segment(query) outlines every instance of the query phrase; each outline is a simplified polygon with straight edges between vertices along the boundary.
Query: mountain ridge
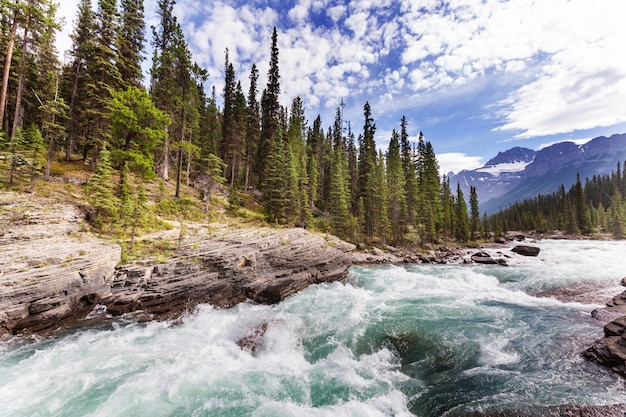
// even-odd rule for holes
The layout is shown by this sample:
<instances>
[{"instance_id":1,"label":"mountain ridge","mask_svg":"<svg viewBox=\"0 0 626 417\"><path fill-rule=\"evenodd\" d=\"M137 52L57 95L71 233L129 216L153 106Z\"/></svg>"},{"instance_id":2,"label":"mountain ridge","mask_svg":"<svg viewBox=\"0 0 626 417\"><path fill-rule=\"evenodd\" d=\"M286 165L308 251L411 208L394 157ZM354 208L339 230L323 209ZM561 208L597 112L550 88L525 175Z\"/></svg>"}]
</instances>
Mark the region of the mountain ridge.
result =
<instances>
[{"instance_id":1,"label":"mountain ridge","mask_svg":"<svg viewBox=\"0 0 626 417\"><path fill-rule=\"evenodd\" d=\"M471 185L476 187L481 211L490 214L504 208L517 201L556 191L562 184L568 189L576 180L576 175L580 174L581 179L590 178L594 175L603 175L609 173L626 160L626 133L604 136L599 136L581 145L568 141L559 142L536 151L527 148L517 147L499 153L482 167L472 170L463 170L456 174L448 173L451 184L459 183L463 192L468 196Z\"/></svg>"}]
</instances>

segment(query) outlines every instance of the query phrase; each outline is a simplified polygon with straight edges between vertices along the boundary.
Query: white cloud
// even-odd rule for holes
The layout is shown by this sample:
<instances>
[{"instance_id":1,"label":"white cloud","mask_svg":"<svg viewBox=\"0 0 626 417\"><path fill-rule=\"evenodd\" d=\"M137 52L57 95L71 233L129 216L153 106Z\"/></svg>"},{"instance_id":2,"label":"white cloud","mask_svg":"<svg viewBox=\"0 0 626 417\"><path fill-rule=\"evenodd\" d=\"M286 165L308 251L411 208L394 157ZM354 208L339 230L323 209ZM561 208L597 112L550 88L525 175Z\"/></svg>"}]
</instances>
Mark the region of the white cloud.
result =
<instances>
[{"instance_id":1,"label":"white cloud","mask_svg":"<svg viewBox=\"0 0 626 417\"><path fill-rule=\"evenodd\" d=\"M326 12L329 17L336 23L344 16L348 8L344 5L335 5L337 6L330 7Z\"/></svg>"},{"instance_id":2,"label":"white cloud","mask_svg":"<svg viewBox=\"0 0 626 417\"><path fill-rule=\"evenodd\" d=\"M440 175L448 174L450 172L458 173L462 170L472 170L483 166L484 164L481 156L472 156L461 153L451 152L453 153L446 153L438 154L437 158L440 168Z\"/></svg>"}]
</instances>

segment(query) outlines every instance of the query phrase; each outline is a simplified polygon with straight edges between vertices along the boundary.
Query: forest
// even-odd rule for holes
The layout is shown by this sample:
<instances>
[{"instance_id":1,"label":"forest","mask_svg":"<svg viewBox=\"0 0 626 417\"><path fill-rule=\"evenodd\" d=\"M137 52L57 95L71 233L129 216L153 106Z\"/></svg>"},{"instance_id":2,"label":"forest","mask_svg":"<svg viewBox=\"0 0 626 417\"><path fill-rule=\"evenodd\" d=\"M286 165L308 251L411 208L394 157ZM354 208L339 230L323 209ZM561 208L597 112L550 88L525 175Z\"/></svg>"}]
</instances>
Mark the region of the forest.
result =
<instances>
[{"instance_id":1,"label":"forest","mask_svg":"<svg viewBox=\"0 0 626 417\"><path fill-rule=\"evenodd\" d=\"M406 116L399 120L384 153L375 143L376 126L369 103L363 104L362 130L352 131L352 124L343 118L343 102L338 103L334 120L323 122L319 116L311 123L306 120L304 100L295 96L288 107L281 104L278 38L276 27L268 44L271 54L266 86L260 86L257 65L253 65L248 75L249 89L245 93L226 49L224 56L224 87L221 93L210 87L207 72L195 62L180 25L173 13L174 0L157 0L158 23L147 31L142 0L98 0L95 9L90 0L81 0L71 36L72 46L66 63L61 63L54 45L59 26L56 15L58 6L53 0L1 0L0 43L2 82L0 93L0 188L33 191L39 178L48 181L63 174L62 170L79 165L89 169L88 181L80 188L91 208L91 222L98 231L133 238L139 229L146 229L150 212L202 213L206 219L215 218L215 194L225 195L231 213L243 206L257 212L267 224L304 227L338 236L349 241L417 246L453 242L464 244L511 229L560 228L589 234L597 229L616 230L613 224L624 216L624 203L593 194L605 178L593 179L571 191L515 205L495 215L481 217L475 188L471 188L468 204L459 186L440 176L435 150L420 131L417 143L410 141ZM141 69L148 41L152 46L151 65L147 83ZM618 174L619 190L606 192L620 200L625 182Z\"/></svg>"}]
</instances>

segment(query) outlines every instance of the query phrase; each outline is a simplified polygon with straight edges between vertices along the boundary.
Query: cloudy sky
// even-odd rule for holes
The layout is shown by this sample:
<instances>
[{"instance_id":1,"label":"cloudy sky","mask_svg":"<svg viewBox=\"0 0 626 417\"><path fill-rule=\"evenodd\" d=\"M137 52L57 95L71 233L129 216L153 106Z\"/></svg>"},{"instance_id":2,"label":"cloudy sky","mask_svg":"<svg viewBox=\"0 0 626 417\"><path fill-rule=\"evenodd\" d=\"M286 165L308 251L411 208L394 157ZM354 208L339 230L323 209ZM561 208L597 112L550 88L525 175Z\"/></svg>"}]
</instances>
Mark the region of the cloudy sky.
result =
<instances>
[{"instance_id":1,"label":"cloudy sky","mask_svg":"<svg viewBox=\"0 0 626 417\"><path fill-rule=\"evenodd\" d=\"M626 132L626 70L623 53L626 43L626 3L622 0L377 0L250 0L177 0L175 13L185 32L196 62L210 71L209 83L215 85L219 95L223 84L224 50L228 48L238 77L247 92L249 71L253 62L260 68L262 87L266 81L273 26L278 29L282 103L288 105L296 95L303 98L310 123L320 113L325 127L332 124L335 111L341 100L345 101L344 119L351 121L352 130L358 135L363 125L363 104L369 100L377 127L376 142L384 150L394 129L404 114L409 122L409 133L416 138L420 130L433 145L443 173L478 167L500 151L519 146L535 149L562 140L582 141L598 136ZM63 0L62 10L66 23L58 42L61 51L68 47L67 35L72 29L76 16L76 0ZM144 0L148 25L154 24L155 0Z\"/></svg>"}]
</instances>

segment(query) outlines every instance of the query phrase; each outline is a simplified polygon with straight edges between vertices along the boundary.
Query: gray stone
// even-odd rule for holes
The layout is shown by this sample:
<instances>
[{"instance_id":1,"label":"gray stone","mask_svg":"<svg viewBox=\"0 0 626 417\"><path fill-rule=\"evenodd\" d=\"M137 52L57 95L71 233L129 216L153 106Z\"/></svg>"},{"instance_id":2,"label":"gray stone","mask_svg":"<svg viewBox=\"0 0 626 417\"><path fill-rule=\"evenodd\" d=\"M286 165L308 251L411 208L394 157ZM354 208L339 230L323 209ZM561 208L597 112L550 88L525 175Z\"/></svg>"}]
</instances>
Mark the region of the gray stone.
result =
<instances>
[{"instance_id":1,"label":"gray stone","mask_svg":"<svg viewBox=\"0 0 626 417\"><path fill-rule=\"evenodd\" d=\"M510 250L520 255L534 257L539 255L540 249L539 247L526 245L518 245L513 248Z\"/></svg>"}]
</instances>

